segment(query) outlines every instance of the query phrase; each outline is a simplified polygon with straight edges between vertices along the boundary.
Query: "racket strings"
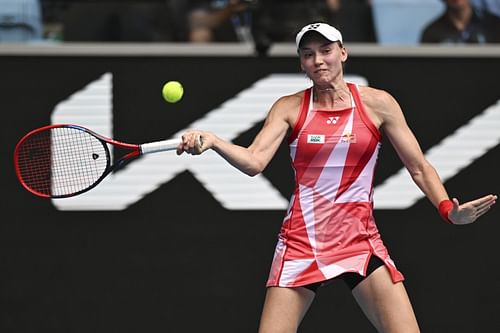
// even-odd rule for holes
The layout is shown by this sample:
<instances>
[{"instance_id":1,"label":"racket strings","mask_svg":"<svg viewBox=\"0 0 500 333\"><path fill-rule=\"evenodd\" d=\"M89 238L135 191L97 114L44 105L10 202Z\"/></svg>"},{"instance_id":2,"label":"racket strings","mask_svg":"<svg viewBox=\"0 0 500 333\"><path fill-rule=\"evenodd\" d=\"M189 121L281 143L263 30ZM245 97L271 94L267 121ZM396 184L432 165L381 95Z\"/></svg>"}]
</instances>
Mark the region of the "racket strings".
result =
<instances>
[{"instance_id":1,"label":"racket strings","mask_svg":"<svg viewBox=\"0 0 500 333\"><path fill-rule=\"evenodd\" d=\"M19 148L18 155L18 165L21 178L29 188L41 194L54 197L70 195L84 190L91 186L102 177L108 166L108 150L102 142L90 134L79 129L68 127L57 127L35 133L27 138Z\"/></svg>"}]
</instances>

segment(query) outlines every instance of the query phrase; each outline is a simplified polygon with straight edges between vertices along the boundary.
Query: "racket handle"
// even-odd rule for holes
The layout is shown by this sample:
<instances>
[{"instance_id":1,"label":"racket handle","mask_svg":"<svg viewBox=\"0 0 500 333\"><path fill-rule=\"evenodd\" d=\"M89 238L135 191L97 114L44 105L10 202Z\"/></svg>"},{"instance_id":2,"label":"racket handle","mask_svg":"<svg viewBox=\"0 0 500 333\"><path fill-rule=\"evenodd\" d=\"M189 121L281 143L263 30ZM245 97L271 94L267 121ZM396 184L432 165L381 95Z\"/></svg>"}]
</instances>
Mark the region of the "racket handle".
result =
<instances>
[{"instance_id":1,"label":"racket handle","mask_svg":"<svg viewBox=\"0 0 500 333\"><path fill-rule=\"evenodd\" d=\"M141 143L140 148L141 154L145 154L164 151L173 150L177 148L177 146L181 143L180 139L169 139L171 140L166 140L148 143L142 144Z\"/></svg>"}]
</instances>

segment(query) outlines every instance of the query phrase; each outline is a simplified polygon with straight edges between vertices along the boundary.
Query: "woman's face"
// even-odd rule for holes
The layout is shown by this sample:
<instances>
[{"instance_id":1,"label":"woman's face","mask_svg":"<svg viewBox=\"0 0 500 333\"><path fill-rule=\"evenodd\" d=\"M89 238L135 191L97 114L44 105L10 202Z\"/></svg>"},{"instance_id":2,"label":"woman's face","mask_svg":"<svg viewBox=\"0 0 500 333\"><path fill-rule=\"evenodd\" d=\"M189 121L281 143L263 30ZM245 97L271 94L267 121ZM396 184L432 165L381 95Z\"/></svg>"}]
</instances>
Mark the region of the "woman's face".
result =
<instances>
[{"instance_id":1,"label":"woman's face","mask_svg":"<svg viewBox=\"0 0 500 333\"><path fill-rule=\"evenodd\" d=\"M299 49L299 53L301 68L312 81L317 84L325 83L333 81L342 74L342 64L347 60L347 50L338 42L331 42L320 35L315 33L312 33L305 37Z\"/></svg>"}]
</instances>

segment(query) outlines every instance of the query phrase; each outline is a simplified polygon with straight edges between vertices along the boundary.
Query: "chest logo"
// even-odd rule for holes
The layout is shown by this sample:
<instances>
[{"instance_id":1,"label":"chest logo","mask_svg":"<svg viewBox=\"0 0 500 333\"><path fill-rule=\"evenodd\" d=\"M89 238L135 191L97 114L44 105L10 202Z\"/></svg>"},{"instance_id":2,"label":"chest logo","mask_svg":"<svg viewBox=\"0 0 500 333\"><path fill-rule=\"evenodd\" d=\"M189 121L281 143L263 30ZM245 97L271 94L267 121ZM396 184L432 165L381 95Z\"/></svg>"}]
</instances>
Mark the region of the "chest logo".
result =
<instances>
[{"instance_id":1,"label":"chest logo","mask_svg":"<svg viewBox=\"0 0 500 333\"><path fill-rule=\"evenodd\" d=\"M315 134L308 134L307 139L307 143L320 144L324 144L325 142L325 135Z\"/></svg>"},{"instance_id":2,"label":"chest logo","mask_svg":"<svg viewBox=\"0 0 500 333\"><path fill-rule=\"evenodd\" d=\"M330 125L331 124L336 124L338 121L340 117L338 116L330 116L332 117L328 117L327 121L325 122Z\"/></svg>"},{"instance_id":3,"label":"chest logo","mask_svg":"<svg viewBox=\"0 0 500 333\"><path fill-rule=\"evenodd\" d=\"M340 138L339 142L344 143L356 143L356 137L354 133L347 132L349 133L344 133Z\"/></svg>"}]
</instances>

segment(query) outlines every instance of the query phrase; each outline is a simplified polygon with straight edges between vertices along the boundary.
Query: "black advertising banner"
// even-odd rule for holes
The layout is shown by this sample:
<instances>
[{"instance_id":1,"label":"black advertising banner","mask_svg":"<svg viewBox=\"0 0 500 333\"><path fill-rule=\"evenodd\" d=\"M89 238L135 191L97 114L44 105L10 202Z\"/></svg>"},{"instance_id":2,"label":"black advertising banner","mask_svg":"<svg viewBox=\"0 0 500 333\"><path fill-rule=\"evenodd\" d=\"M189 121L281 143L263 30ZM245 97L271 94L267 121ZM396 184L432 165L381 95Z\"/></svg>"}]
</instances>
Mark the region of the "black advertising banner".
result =
<instances>
[{"instance_id":1,"label":"black advertising banner","mask_svg":"<svg viewBox=\"0 0 500 333\"><path fill-rule=\"evenodd\" d=\"M179 157L169 152L149 156L131 163L85 195L74 199L50 201L32 196L17 183L11 157L16 143L28 130L53 123L77 123L122 141L138 143L173 138L189 128L208 129L237 144L248 145L259 130L270 106L279 97L309 86L295 57L207 56L1 56L0 60L0 107L3 116L1 169L2 207L0 266L0 323L2 332L256 332L278 230L293 186L293 176L285 144L262 175L252 178L240 174L216 155ZM374 185L377 224L392 257L406 278L405 283L423 332L500 332L497 310L500 304L500 270L497 264L497 236L500 232L500 210L496 207L474 225L456 227L447 225L409 179L389 142L384 139ZM353 56L349 59L346 72L348 79L389 91L398 100L427 157L436 166L451 196L467 201L481 195L498 192L500 181L497 173L500 150L500 92L498 88L499 58ZM340 281L322 289L300 328L302 332L319 332L333 329L342 332L375 332L346 288ZM168 104L161 98L161 87L168 80L178 80L184 84L185 94L180 103Z\"/></svg>"}]
</instances>

